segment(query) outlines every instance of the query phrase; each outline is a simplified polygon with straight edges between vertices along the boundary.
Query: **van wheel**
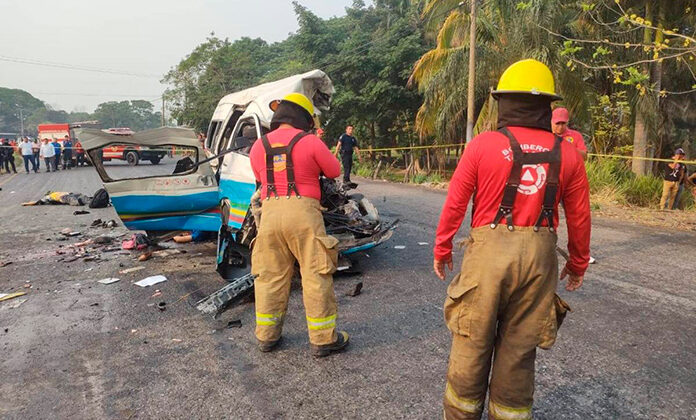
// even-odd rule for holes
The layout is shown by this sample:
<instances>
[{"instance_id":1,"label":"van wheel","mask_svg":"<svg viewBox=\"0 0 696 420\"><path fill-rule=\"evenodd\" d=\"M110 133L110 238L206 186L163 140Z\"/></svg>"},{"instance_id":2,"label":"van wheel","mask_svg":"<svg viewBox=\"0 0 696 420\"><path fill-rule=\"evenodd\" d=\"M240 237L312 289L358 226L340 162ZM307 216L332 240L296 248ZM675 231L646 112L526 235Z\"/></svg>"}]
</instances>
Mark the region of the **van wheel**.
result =
<instances>
[{"instance_id":1,"label":"van wheel","mask_svg":"<svg viewBox=\"0 0 696 420\"><path fill-rule=\"evenodd\" d=\"M134 151L128 151L125 156L125 160L126 160L129 166L134 166L138 165L139 159L138 154Z\"/></svg>"},{"instance_id":2,"label":"van wheel","mask_svg":"<svg viewBox=\"0 0 696 420\"><path fill-rule=\"evenodd\" d=\"M160 158L154 158L150 159L151 164L156 165L160 163Z\"/></svg>"}]
</instances>

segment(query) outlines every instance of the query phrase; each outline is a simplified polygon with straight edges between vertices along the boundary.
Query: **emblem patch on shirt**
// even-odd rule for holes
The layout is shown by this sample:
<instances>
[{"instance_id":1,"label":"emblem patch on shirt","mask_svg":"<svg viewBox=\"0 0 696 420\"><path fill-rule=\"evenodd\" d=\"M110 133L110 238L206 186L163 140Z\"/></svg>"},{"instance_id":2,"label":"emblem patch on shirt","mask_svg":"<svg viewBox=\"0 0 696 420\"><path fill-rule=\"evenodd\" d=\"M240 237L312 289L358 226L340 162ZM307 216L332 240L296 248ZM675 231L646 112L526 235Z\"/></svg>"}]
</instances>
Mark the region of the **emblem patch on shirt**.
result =
<instances>
[{"instance_id":1,"label":"emblem patch on shirt","mask_svg":"<svg viewBox=\"0 0 696 420\"><path fill-rule=\"evenodd\" d=\"M285 153L280 155L275 155L274 158L274 172L281 172L286 170L286 157ZM284 144L280 143L275 143L270 146L275 147L281 147L285 146Z\"/></svg>"},{"instance_id":2,"label":"emblem patch on shirt","mask_svg":"<svg viewBox=\"0 0 696 420\"><path fill-rule=\"evenodd\" d=\"M566 138L565 136L565 140L572 144L573 142L574 144L575 139L571 136L567 136Z\"/></svg>"},{"instance_id":3,"label":"emblem patch on shirt","mask_svg":"<svg viewBox=\"0 0 696 420\"><path fill-rule=\"evenodd\" d=\"M544 168L540 163L535 165L523 165L522 170L520 184L518 187L518 192L527 195L533 195L539 192L546 182L547 176L546 170Z\"/></svg>"}]
</instances>

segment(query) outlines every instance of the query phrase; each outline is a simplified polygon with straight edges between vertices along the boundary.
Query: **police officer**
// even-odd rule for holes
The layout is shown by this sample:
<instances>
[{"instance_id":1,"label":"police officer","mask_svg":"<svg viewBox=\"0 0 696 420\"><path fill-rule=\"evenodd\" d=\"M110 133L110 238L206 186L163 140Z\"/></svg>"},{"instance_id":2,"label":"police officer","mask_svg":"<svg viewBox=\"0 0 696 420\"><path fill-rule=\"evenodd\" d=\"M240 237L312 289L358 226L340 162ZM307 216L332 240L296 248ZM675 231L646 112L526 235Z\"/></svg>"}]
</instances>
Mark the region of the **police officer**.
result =
<instances>
[{"instance_id":1,"label":"police officer","mask_svg":"<svg viewBox=\"0 0 696 420\"><path fill-rule=\"evenodd\" d=\"M360 160L362 160L357 140L353 135L353 126L349 125L346 129L345 133L340 136L336 147L335 154L337 157L340 151L342 164L343 164L344 172L343 180L344 184L351 184L350 176L351 174L353 162L353 152L357 153Z\"/></svg>"},{"instance_id":2,"label":"police officer","mask_svg":"<svg viewBox=\"0 0 696 420\"><path fill-rule=\"evenodd\" d=\"M572 144L551 133L551 102L560 99L556 94L553 77L547 66L535 60L524 60L511 65L501 77L494 97L498 102L498 132L483 132L469 143L452 179L437 231L434 253L434 270L438 277L445 280L445 266L452 270L452 240L464 218L470 198L474 196L471 230L460 273L449 284L445 306L445 320L453 338L444 401L445 419L477 419L481 417L487 392L489 396L489 416L495 419L532 419L536 347L548 349L553 345L559 323L568 307L555 293L558 279L556 250L559 200L564 202L568 234L569 259L562 272L561 279L568 278L566 289L572 291L581 286L589 257L590 225L589 188L582 157Z\"/></svg>"},{"instance_id":3,"label":"police officer","mask_svg":"<svg viewBox=\"0 0 696 420\"><path fill-rule=\"evenodd\" d=\"M315 127L313 104L305 95L293 93L271 103L270 108L274 113L271 123L271 132L255 142L250 152L251 166L261 189L262 215L252 253L252 273L258 276L255 281L256 336L262 353L273 350L279 344L288 303L291 281L295 268L295 262L299 263L306 317L312 354L321 358L346 347L350 338L346 332L336 330L337 309L332 274L336 271L338 239L326 234L320 202L321 194L319 180L320 174L333 179L341 174L339 163L324 143L317 136L308 133Z\"/></svg>"}]
</instances>

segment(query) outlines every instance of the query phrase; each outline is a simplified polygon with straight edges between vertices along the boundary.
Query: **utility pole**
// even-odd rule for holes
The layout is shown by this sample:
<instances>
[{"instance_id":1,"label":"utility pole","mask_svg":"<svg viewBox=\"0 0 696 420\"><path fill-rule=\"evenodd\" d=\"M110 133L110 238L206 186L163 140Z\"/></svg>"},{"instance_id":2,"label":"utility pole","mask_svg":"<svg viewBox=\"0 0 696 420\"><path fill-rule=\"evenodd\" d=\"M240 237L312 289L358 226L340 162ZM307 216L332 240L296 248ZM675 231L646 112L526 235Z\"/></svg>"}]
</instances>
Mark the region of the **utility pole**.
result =
<instances>
[{"instance_id":1,"label":"utility pole","mask_svg":"<svg viewBox=\"0 0 696 420\"><path fill-rule=\"evenodd\" d=\"M24 137L24 126L23 111L21 107L19 109L20 114L21 132L21 137Z\"/></svg>"},{"instance_id":2,"label":"utility pole","mask_svg":"<svg viewBox=\"0 0 696 420\"><path fill-rule=\"evenodd\" d=\"M161 122L161 126L164 127L165 125L165 115L166 107L165 102L166 102L164 94L162 96L162 109Z\"/></svg>"},{"instance_id":3,"label":"utility pole","mask_svg":"<svg viewBox=\"0 0 696 420\"><path fill-rule=\"evenodd\" d=\"M467 122L466 141L469 142L473 137L475 109L475 63L476 55L475 51L476 39L476 0L470 0L470 34L468 84Z\"/></svg>"}]
</instances>

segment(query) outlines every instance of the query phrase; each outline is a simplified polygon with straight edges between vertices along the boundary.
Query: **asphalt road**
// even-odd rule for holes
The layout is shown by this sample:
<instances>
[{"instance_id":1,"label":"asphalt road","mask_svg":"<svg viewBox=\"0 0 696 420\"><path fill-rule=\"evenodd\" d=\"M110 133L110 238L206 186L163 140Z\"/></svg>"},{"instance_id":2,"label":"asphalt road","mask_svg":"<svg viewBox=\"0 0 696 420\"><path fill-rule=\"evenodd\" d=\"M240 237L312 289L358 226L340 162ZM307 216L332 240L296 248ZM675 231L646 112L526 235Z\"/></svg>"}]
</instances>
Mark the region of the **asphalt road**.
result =
<instances>
[{"instance_id":1,"label":"asphalt road","mask_svg":"<svg viewBox=\"0 0 696 420\"><path fill-rule=\"evenodd\" d=\"M359 191L372 199L384 217L402 219L392 240L360 259L361 276L336 278L340 327L352 333L349 351L319 361L310 357L300 289L292 292L282 347L276 352L261 355L256 349L253 334L253 304L243 302L225 313L218 322L198 313L189 302L224 285L214 270L214 244L185 245L187 253L138 263L132 256L105 252L100 261L61 263L55 252L87 237L125 234L124 229L89 228L93 219L116 219L113 209L90 210L90 215L73 216L74 206L20 207L21 202L40 198L47 190L66 190L91 194L101 185L92 167L51 174L0 175L0 261L13 261L0 269L0 292L27 291L26 302L13 309L20 298L0 303L0 417L13 419L140 418L350 419L357 418L440 419L450 337L441 317L446 285L431 274L432 237L446 192L417 187L362 181ZM559 292L573 307L552 350L538 352L535 417L541 419L696 419L696 287L694 280L696 234L595 219L592 249L599 262L590 268L584 287L575 293ZM142 289L130 283L154 274L166 274L168 282ZM58 232L66 227L82 231L82 237L57 242ZM345 294L358 281L364 282L363 294L353 298ZM148 164L117 170L146 174ZM111 285L98 284L95 280L116 276L122 281ZM119 270L140 265L146 268L129 274L118 274ZM242 328L226 329L227 321L241 319ZM161 313L153 305L166 300L169 309ZM163 296L151 297L158 287Z\"/></svg>"}]
</instances>

